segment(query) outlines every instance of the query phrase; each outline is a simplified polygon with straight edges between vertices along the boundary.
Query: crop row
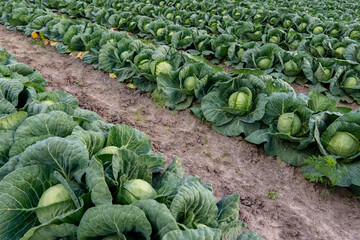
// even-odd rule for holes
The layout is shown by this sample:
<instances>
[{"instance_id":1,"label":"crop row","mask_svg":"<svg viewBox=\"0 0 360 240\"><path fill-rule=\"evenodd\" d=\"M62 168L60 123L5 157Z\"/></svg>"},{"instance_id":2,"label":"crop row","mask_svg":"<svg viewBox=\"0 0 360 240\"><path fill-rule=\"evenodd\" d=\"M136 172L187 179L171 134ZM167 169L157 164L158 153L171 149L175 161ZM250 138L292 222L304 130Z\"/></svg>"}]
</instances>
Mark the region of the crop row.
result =
<instances>
[{"instance_id":1,"label":"crop row","mask_svg":"<svg viewBox=\"0 0 360 240\"><path fill-rule=\"evenodd\" d=\"M227 136L245 135L247 141L257 144L264 144L265 151L272 156L278 156L287 163L296 166L308 165L301 170L308 179L327 179L334 185L350 187L357 192L360 185L360 151L359 110L350 113L351 109L336 106L336 101L313 91L309 95L298 94L284 81L267 75L261 76L242 74L236 76L222 72L217 72L209 65L195 60L199 59L166 46L155 47L132 38L126 34L106 29L95 24L91 24L83 20L71 20L37 8L32 8L25 4L15 5L14 11L29 11L28 22L12 26L13 13L8 15L7 25L24 30L27 35L37 31L42 37L61 42L54 45L58 50L82 48L89 51L81 58L86 62L93 64L99 69L116 74L124 79L130 78L140 90L153 91L159 98L163 97L165 106L179 110L192 106L191 111L202 119L212 122L215 130ZM326 156L308 160L309 156ZM193 104L195 98L198 103Z\"/></svg>"},{"instance_id":2,"label":"crop row","mask_svg":"<svg viewBox=\"0 0 360 240\"><path fill-rule=\"evenodd\" d=\"M180 159L176 157L165 170L164 154L152 152L150 140L144 133L125 125L104 123L96 113L78 107L78 100L70 94L60 91L44 91L45 81L41 74L25 64L17 62L16 58L0 47L0 140L0 238L5 240L16 239L92 239L96 237L103 239L162 239L166 240L187 239L207 239L211 240L232 239L263 239L254 232L249 232L245 224L239 221L239 194L227 196L218 202L212 192L211 184L203 183L198 176L185 176Z\"/></svg>"},{"instance_id":3,"label":"crop row","mask_svg":"<svg viewBox=\"0 0 360 240\"><path fill-rule=\"evenodd\" d=\"M197 28L188 28L163 18L159 18L153 11L146 16L137 14L142 11L135 5L131 12L125 11L130 3L126 2L121 4L121 9L98 7L83 2L84 6L81 7L81 2L77 1L77 4L54 2L42 1L44 5L77 16L85 17L102 25L132 32L144 36L140 33L153 36L158 44L168 44L177 49L187 49L191 55L213 55L219 59L227 58L226 64L233 64L238 68L261 69L264 74L269 74L285 80L290 83L296 80L299 84L310 83L309 89L319 92L326 92L328 96L338 100L350 102L354 99L358 101L360 92L359 88L360 82L360 44L357 38L340 37L345 31L345 25L341 25L344 29L337 29L337 33L329 36L324 34L335 31L332 27L325 31L331 22L324 24L318 22L311 18L307 26L318 35L297 32L292 29L282 29L277 27L258 25L248 22L239 23L231 21L227 23L228 29L220 35L211 35ZM355 78L350 82L346 80L349 73ZM357 30L352 29L354 37ZM168 14L159 10L159 14ZM349 91L348 86L354 87ZM202 19L195 16L197 20Z\"/></svg>"}]
</instances>

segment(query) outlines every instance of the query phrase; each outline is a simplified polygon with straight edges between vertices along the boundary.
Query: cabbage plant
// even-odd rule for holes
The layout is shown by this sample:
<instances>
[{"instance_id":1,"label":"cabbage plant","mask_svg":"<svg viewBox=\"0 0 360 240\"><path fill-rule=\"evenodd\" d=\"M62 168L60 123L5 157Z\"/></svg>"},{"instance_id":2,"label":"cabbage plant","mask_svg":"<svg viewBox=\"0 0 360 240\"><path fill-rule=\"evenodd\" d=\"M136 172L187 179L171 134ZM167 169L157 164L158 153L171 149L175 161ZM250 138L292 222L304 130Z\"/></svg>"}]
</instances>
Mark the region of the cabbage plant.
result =
<instances>
[{"instance_id":1,"label":"cabbage plant","mask_svg":"<svg viewBox=\"0 0 360 240\"><path fill-rule=\"evenodd\" d=\"M259 43L255 42L250 42L242 44L236 43L234 43L229 47L228 52L228 56L230 61L235 64L241 62L244 54L248 49L256 48L260 47Z\"/></svg>"},{"instance_id":2,"label":"cabbage plant","mask_svg":"<svg viewBox=\"0 0 360 240\"><path fill-rule=\"evenodd\" d=\"M358 41L360 40L360 24L358 23L353 23L355 24L351 24L346 27L346 31L345 31L344 35L349 37L350 39Z\"/></svg>"},{"instance_id":3,"label":"cabbage plant","mask_svg":"<svg viewBox=\"0 0 360 240\"><path fill-rule=\"evenodd\" d=\"M277 45L272 43L268 43L258 48L250 49L247 50L242 57L242 61L246 62L246 67L251 68L258 68L262 70L266 73L268 73L272 72L274 68L280 68L282 67L278 64L283 50Z\"/></svg>"},{"instance_id":4,"label":"cabbage plant","mask_svg":"<svg viewBox=\"0 0 360 240\"><path fill-rule=\"evenodd\" d=\"M271 29L269 29L267 33L263 35L263 42L266 43L273 43L279 45L280 45L284 42L286 34L285 33L283 30L275 28Z\"/></svg>"},{"instance_id":5,"label":"cabbage plant","mask_svg":"<svg viewBox=\"0 0 360 240\"><path fill-rule=\"evenodd\" d=\"M328 55L329 50L327 45L326 44L329 39L330 38L326 35L324 34L320 34L315 36L311 39L306 39L306 38L301 41L298 47L299 52L300 51L304 51L315 57L319 58L320 57L324 57Z\"/></svg>"},{"instance_id":6,"label":"cabbage plant","mask_svg":"<svg viewBox=\"0 0 360 240\"><path fill-rule=\"evenodd\" d=\"M309 123L310 117L312 116L313 110L309 109L307 101L293 92L272 93L269 97L262 120L269 128L261 129L254 132L246 138L250 142L258 144L266 142L264 147L267 154L272 156L277 155L285 162L295 166L300 166L305 165L304 157L309 156L317 152L316 146L314 146L314 141L312 132L310 132Z\"/></svg>"},{"instance_id":7,"label":"cabbage plant","mask_svg":"<svg viewBox=\"0 0 360 240\"><path fill-rule=\"evenodd\" d=\"M267 102L266 89L265 84L257 77L250 75L245 75L220 84L219 84L204 97L201 103L201 108L205 118L209 121L213 123L215 129L225 135L230 136L237 136L242 133L249 134L260 126L259 122L265 114L265 106Z\"/></svg>"},{"instance_id":8,"label":"cabbage plant","mask_svg":"<svg viewBox=\"0 0 360 240\"><path fill-rule=\"evenodd\" d=\"M313 126L316 132L315 138L320 150L321 154L325 156L331 155L336 163L333 167L333 171L337 171L340 172L340 176L339 180L336 184L337 186L348 187L356 185L358 186L360 180L357 169L359 164L360 148L360 141L359 143L360 135L360 127L359 122L360 116L359 111L355 111L338 116L328 112L319 113L316 117L317 120ZM309 166L303 170L302 170L304 174L314 172L314 166ZM319 176L331 177L331 171L327 171L326 173L322 172L318 173Z\"/></svg>"},{"instance_id":9,"label":"cabbage plant","mask_svg":"<svg viewBox=\"0 0 360 240\"><path fill-rule=\"evenodd\" d=\"M344 57L349 63L354 64L360 64L360 45L358 44L351 44L349 45L348 45L343 54Z\"/></svg>"},{"instance_id":10,"label":"cabbage plant","mask_svg":"<svg viewBox=\"0 0 360 240\"><path fill-rule=\"evenodd\" d=\"M288 77L294 77L298 75L302 72L303 69L307 70L308 68L311 72L311 65L312 59L307 53L303 52L287 52L287 51L283 53L282 58L282 64L283 64L282 68L283 68L282 72ZM293 80L295 79L290 79Z\"/></svg>"},{"instance_id":11,"label":"cabbage plant","mask_svg":"<svg viewBox=\"0 0 360 240\"><path fill-rule=\"evenodd\" d=\"M173 109L182 110L190 106L195 95L200 100L204 94L203 92L209 81L210 76L214 73L213 69L209 65L202 63L195 63L184 67L180 70L161 74L157 77L158 88L164 92L165 96L165 105Z\"/></svg>"},{"instance_id":12,"label":"cabbage plant","mask_svg":"<svg viewBox=\"0 0 360 240\"><path fill-rule=\"evenodd\" d=\"M333 57L341 59L344 59L344 53L347 47L352 44L357 44L356 41L349 39L345 39L339 40L335 39L331 39L331 40L327 42L328 47L330 50Z\"/></svg>"},{"instance_id":13,"label":"cabbage plant","mask_svg":"<svg viewBox=\"0 0 360 240\"><path fill-rule=\"evenodd\" d=\"M235 41L236 40L234 36L227 34L222 34L217 37L212 39L211 42L212 49L215 54L215 57L219 59L221 59L227 56L228 50L229 48Z\"/></svg>"}]
</instances>

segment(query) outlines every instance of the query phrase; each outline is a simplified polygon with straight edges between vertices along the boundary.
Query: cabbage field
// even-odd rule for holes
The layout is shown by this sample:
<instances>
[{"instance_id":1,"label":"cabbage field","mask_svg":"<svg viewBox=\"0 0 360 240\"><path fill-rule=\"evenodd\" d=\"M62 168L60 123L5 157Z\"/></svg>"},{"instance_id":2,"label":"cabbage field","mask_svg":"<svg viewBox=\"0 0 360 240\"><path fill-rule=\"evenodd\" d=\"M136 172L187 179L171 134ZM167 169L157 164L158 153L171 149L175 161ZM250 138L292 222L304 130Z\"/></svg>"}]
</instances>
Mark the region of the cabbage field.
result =
<instances>
[{"instance_id":1,"label":"cabbage field","mask_svg":"<svg viewBox=\"0 0 360 240\"><path fill-rule=\"evenodd\" d=\"M75 56L96 70L100 70L127 87L151 95L160 107L173 110L173 114L187 111L212 128L208 129L231 139L242 139L230 147L242 149L242 141L253 144L267 155L279 159L278 169L283 162L303 176L302 181L320 182L332 191L351 191L354 200L358 202L360 191L360 2L354 1L255 1L125 0L14 0L0 2L0 23L10 30L20 31L38 44L49 45L60 54ZM222 199L213 192L213 186L194 174L186 174L178 156L166 168L166 155L153 150L149 137L144 133L124 124L105 123L97 113L79 107L79 100L65 91L49 91L44 88L52 84L40 72L17 60L15 56L0 48L0 239L222 239L264 239L258 233L249 229L241 213L241 194L229 190ZM299 233L272 235L271 239L309 239ZM269 191L265 196L274 200L279 192ZM136 122L143 117L138 109ZM234 167L239 177L246 176ZM226 157L225 153L213 161ZM329 239L320 235L318 239Z\"/></svg>"}]
</instances>

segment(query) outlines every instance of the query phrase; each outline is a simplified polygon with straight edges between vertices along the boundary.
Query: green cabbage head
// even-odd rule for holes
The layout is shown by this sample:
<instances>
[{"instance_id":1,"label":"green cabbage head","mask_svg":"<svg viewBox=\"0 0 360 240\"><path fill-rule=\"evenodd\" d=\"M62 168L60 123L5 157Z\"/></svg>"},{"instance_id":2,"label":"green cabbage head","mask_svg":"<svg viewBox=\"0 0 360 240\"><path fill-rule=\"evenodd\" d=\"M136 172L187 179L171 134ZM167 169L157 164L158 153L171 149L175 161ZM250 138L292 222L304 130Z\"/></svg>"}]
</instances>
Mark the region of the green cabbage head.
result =
<instances>
[{"instance_id":1,"label":"green cabbage head","mask_svg":"<svg viewBox=\"0 0 360 240\"><path fill-rule=\"evenodd\" d=\"M356 154L360 151L360 144L358 139L353 135L351 133L338 131L333 135L328 144L327 149L328 150L330 154L343 157L346 158L350 157Z\"/></svg>"},{"instance_id":2,"label":"green cabbage head","mask_svg":"<svg viewBox=\"0 0 360 240\"><path fill-rule=\"evenodd\" d=\"M301 23L299 26L299 29L302 31L304 31L307 26L307 23L303 23L305 22Z\"/></svg>"},{"instance_id":3,"label":"green cabbage head","mask_svg":"<svg viewBox=\"0 0 360 240\"><path fill-rule=\"evenodd\" d=\"M237 52L237 59L240 60L241 60L242 57L245 52L246 51L242 48L240 48Z\"/></svg>"},{"instance_id":4,"label":"green cabbage head","mask_svg":"<svg viewBox=\"0 0 360 240\"><path fill-rule=\"evenodd\" d=\"M195 90L193 89L196 87L198 80L195 76L191 76L187 77L184 81L184 84L183 84L186 90L187 89L189 91Z\"/></svg>"},{"instance_id":5,"label":"green cabbage head","mask_svg":"<svg viewBox=\"0 0 360 240\"><path fill-rule=\"evenodd\" d=\"M325 29L321 26L318 26L313 29L313 33L317 35L322 33L324 30Z\"/></svg>"},{"instance_id":6,"label":"green cabbage head","mask_svg":"<svg viewBox=\"0 0 360 240\"><path fill-rule=\"evenodd\" d=\"M339 32L339 30L335 28L330 31L330 35L332 35L333 36L338 34Z\"/></svg>"},{"instance_id":7,"label":"green cabbage head","mask_svg":"<svg viewBox=\"0 0 360 240\"><path fill-rule=\"evenodd\" d=\"M354 76L349 76L351 77L346 78L343 84L344 87L353 87L359 85L359 79Z\"/></svg>"},{"instance_id":8,"label":"green cabbage head","mask_svg":"<svg viewBox=\"0 0 360 240\"><path fill-rule=\"evenodd\" d=\"M169 62L165 61L158 63L156 66L155 74L158 75L161 73L166 73L172 71L173 71L173 67L172 66Z\"/></svg>"},{"instance_id":9,"label":"green cabbage head","mask_svg":"<svg viewBox=\"0 0 360 240\"><path fill-rule=\"evenodd\" d=\"M346 49L346 48L341 46L341 47L336 48L335 51L335 52L341 56L343 56L343 54Z\"/></svg>"},{"instance_id":10,"label":"green cabbage head","mask_svg":"<svg viewBox=\"0 0 360 240\"><path fill-rule=\"evenodd\" d=\"M40 223L43 223L52 219L57 216L61 215L67 212L76 208L70 196L70 195L66 189L62 184L58 184L51 187L46 190L42 195L38 203L38 207L35 211L37 216Z\"/></svg>"},{"instance_id":11,"label":"green cabbage head","mask_svg":"<svg viewBox=\"0 0 360 240\"><path fill-rule=\"evenodd\" d=\"M355 30L351 32L349 36L350 38L356 40L360 40L360 31Z\"/></svg>"},{"instance_id":12,"label":"green cabbage head","mask_svg":"<svg viewBox=\"0 0 360 240\"><path fill-rule=\"evenodd\" d=\"M290 61L285 62L284 67L284 73L288 76L296 76L301 70L296 62L292 60L288 60Z\"/></svg>"},{"instance_id":13,"label":"green cabbage head","mask_svg":"<svg viewBox=\"0 0 360 240\"><path fill-rule=\"evenodd\" d=\"M279 37L277 36L272 36L269 38L269 42L272 43L279 43Z\"/></svg>"},{"instance_id":14,"label":"green cabbage head","mask_svg":"<svg viewBox=\"0 0 360 240\"><path fill-rule=\"evenodd\" d=\"M173 18L173 14L172 13L168 13L167 12L166 17L168 20L172 20Z\"/></svg>"},{"instance_id":15,"label":"green cabbage head","mask_svg":"<svg viewBox=\"0 0 360 240\"><path fill-rule=\"evenodd\" d=\"M300 44L300 40L296 40L298 39L294 40L294 41L290 43L289 47L292 51L293 50L297 49Z\"/></svg>"},{"instance_id":16,"label":"green cabbage head","mask_svg":"<svg viewBox=\"0 0 360 240\"><path fill-rule=\"evenodd\" d=\"M143 61L142 59L138 65L138 68L143 72L149 72L150 70L150 60L148 59L143 59Z\"/></svg>"},{"instance_id":17,"label":"green cabbage head","mask_svg":"<svg viewBox=\"0 0 360 240\"><path fill-rule=\"evenodd\" d=\"M165 28L159 28L156 33L157 36L159 37L163 37L165 34Z\"/></svg>"},{"instance_id":18,"label":"green cabbage head","mask_svg":"<svg viewBox=\"0 0 360 240\"><path fill-rule=\"evenodd\" d=\"M243 87L245 88L242 88L238 91L231 94L228 100L229 107L232 108L238 109L244 111L244 113L248 112L251 108L253 103L252 97L252 93L247 87Z\"/></svg>"},{"instance_id":19,"label":"green cabbage head","mask_svg":"<svg viewBox=\"0 0 360 240\"><path fill-rule=\"evenodd\" d=\"M292 22L291 21L287 19L287 20L284 21L283 25L285 28L289 28L291 26Z\"/></svg>"},{"instance_id":20,"label":"green cabbage head","mask_svg":"<svg viewBox=\"0 0 360 240\"><path fill-rule=\"evenodd\" d=\"M121 53L120 58L122 60L123 60L128 56L130 52L129 51L125 51Z\"/></svg>"},{"instance_id":21,"label":"green cabbage head","mask_svg":"<svg viewBox=\"0 0 360 240\"><path fill-rule=\"evenodd\" d=\"M320 45L321 46L317 46L316 49L320 55L320 56L324 56L325 54L325 48L324 47Z\"/></svg>"},{"instance_id":22,"label":"green cabbage head","mask_svg":"<svg viewBox=\"0 0 360 240\"><path fill-rule=\"evenodd\" d=\"M360 62L360 50L359 50L356 56L357 61Z\"/></svg>"},{"instance_id":23,"label":"green cabbage head","mask_svg":"<svg viewBox=\"0 0 360 240\"><path fill-rule=\"evenodd\" d=\"M319 66L315 72L314 75L317 80L326 82L327 81L331 78L331 75L332 73L330 68L324 68L320 66Z\"/></svg>"},{"instance_id":24,"label":"green cabbage head","mask_svg":"<svg viewBox=\"0 0 360 240\"><path fill-rule=\"evenodd\" d=\"M139 179L134 179L126 182L121 186L116 196L116 199L118 203L123 204L131 204L139 200L151 199L155 197L157 194L154 188L147 182L143 180Z\"/></svg>"},{"instance_id":25,"label":"green cabbage head","mask_svg":"<svg viewBox=\"0 0 360 240\"><path fill-rule=\"evenodd\" d=\"M298 133L300 131L302 123L301 122L300 118L294 113L284 113L279 117L277 125L277 128L280 133L283 133L289 135L294 135Z\"/></svg>"},{"instance_id":26,"label":"green cabbage head","mask_svg":"<svg viewBox=\"0 0 360 240\"><path fill-rule=\"evenodd\" d=\"M261 60L257 62L257 66L261 69L265 70L271 68L272 66L272 62L270 58L265 58L261 59Z\"/></svg>"}]
</instances>

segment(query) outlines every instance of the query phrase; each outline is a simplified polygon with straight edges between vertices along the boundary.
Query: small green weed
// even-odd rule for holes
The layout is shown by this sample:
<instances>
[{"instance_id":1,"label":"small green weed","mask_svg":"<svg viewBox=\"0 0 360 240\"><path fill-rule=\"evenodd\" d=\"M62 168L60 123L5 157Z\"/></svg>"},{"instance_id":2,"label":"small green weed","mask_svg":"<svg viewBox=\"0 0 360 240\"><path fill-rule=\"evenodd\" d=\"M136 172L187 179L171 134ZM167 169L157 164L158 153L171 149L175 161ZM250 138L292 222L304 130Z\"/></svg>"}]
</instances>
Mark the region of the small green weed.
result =
<instances>
[{"instance_id":1,"label":"small green weed","mask_svg":"<svg viewBox=\"0 0 360 240\"><path fill-rule=\"evenodd\" d=\"M268 197L270 199L275 200L277 195L281 193L280 192L279 190L275 191L270 191L270 190L266 193L266 197Z\"/></svg>"}]
</instances>

